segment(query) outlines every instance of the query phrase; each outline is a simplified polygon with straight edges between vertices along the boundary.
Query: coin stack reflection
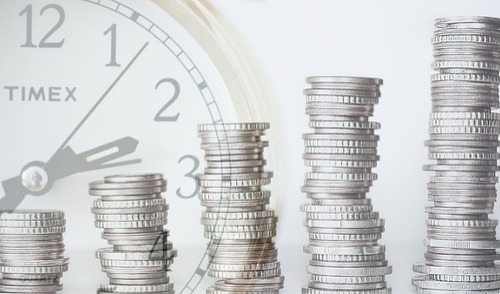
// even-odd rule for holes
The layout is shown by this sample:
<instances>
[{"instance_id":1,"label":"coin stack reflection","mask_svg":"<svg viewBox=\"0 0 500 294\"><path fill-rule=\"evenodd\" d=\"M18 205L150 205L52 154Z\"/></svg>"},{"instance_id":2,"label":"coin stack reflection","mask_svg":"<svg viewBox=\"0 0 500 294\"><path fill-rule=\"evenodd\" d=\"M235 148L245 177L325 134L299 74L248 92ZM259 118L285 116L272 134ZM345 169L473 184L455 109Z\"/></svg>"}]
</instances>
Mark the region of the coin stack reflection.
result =
<instances>
[{"instance_id":1,"label":"coin stack reflection","mask_svg":"<svg viewBox=\"0 0 500 294\"><path fill-rule=\"evenodd\" d=\"M2 211L0 217L0 266L2 277L0 284L0 293L55 293L63 288L60 279L64 272L68 270L68 259L63 256L64 251L63 234L65 230L65 224L64 211L28 211L18 210L16 211Z\"/></svg>"},{"instance_id":2,"label":"coin stack reflection","mask_svg":"<svg viewBox=\"0 0 500 294\"><path fill-rule=\"evenodd\" d=\"M495 232L498 222L489 218L496 198L497 167L500 126L500 116L494 112L498 107L498 95L500 60L500 19L481 17L460 17L436 19L433 40L435 62L432 67L439 72L433 75L431 80L432 102L432 111L429 122L429 132L430 138L427 142L429 158L436 163L425 166L426 170L434 172L428 184L427 227L425 263L414 264L414 270L420 274L412 279L419 293L479 293L500 293L500 272L493 262L499 258L496 249L500 248L500 242L496 239Z\"/></svg>"},{"instance_id":3,"label":"coin stack reflection","mask_svg":"<svg viewBox=\"0 0 500 294\"><path fill-rule=\"evenodd\" d=\"M312 169L305 175L305 183L302 190L310 201L300 207L306 216L305 223L309 237L309 244L304 247L304 252L313 255L306 270L311 276L308 286L302 289L303 294L367 293L374 294L391 293L391 288L386 286L385 275L390 274L392 269L385 258L385 247L377 243L384 230L384 222L372 208L371 200L365 197L377 175L371 171L376 165L379 158L377 154L377 143L379 138L374 131L380 127L379 123L369 121L369 117L373 115L374 105L378 103L382 80L373 78L322 76L316 76L305 79L312 86L304 91L306 102L306 112L310 117L309 126L315 131L303 135L305 146L304 161Z\"/></svg>"},{"instance_id":4,"label":"coin stack reflection","mask_svg":"<svg viewBox=\"0 0 500 294\"><path fill-rule=\"evenodd\" d=\"M201 140L201 146L205 153L206 167L203 174L198 175L202 190L199 195L202 204L205 208L201 221L204 226L206 238L210 239L208 250L210 261L207 275L221 279L208 289L206 293L215 294L238 293L278 293L283 286L284 278L281 273L277 250L273 238L276 234L277 220L273 209L266 208L271 195L270 191L263 190L261 186L270 184L272 173L264 171L266 162L263 155L264 148L268 146L268 141L261 141L261 137L269 127L269 123L242 123L234 124L200 125L198 129Z\"/></svg>"},{"instance_id":5,"label":"coin stack reflection","mask_svg":"<svg viewBox=\"0 0 500 294\"><path fill-rule=\"evenodd\" d=\"M168 206L161 193L166 191L166 181L161 174L145 174L117 175L105 177L103 181L90 182L89 194L101 197L93 202L92 211L95 217L95 227L103 229L102 237L113 247L96 250L96 256L100 261L102 269L107 275L109 279L109 284L102 284L97 293L174 293L173 285L166 274L177 252L167 238L169 232L163 228L167 222L167 212Z\"/></svg>"}]
</instances>

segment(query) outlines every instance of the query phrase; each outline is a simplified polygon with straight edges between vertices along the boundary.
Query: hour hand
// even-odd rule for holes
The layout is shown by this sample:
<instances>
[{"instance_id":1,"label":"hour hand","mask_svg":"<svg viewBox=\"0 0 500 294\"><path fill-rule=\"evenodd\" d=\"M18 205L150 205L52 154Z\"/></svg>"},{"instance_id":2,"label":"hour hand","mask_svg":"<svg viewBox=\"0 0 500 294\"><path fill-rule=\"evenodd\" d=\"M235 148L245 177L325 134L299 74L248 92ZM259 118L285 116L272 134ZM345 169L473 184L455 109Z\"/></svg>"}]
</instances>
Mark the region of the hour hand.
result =
<instances>
[{"instance_id":1,"label":"hour hand","mask_svg":"<svg viewBox=\"0 0 500 294\"><path fill-rule=\"evenodd\" d=\"M20 175L3 181L2 184L6 196L0 199L0 210L14 210L27 194L36 195L42 195L49 191L55 181L76 173L131 164L140 163L140 159L117 162L110 162L127 155L133 153L138 145L138 141L130 137L124 137L117 140L78 154L75 153L71 147L67 146L57 151L51 159L46 163L35 161L28 163L23 169Z\"/></svg>"},{"instance_id":2,"label":"hour hand","mask_svg":"<svg viewBox=\"0 0 500 294\"><path fill-rule=\"evenodd\" d=\"M113 167L132 164L142 162L138 159L112 163L108 163L114 160L122 157L134 152L138 144L138 141L130 137L124 137L117 140L78 154L75 154L71 147L68 146L61 149L45 164L44 169L53 181L76 173Z\"/></svg>"}]
</instances>

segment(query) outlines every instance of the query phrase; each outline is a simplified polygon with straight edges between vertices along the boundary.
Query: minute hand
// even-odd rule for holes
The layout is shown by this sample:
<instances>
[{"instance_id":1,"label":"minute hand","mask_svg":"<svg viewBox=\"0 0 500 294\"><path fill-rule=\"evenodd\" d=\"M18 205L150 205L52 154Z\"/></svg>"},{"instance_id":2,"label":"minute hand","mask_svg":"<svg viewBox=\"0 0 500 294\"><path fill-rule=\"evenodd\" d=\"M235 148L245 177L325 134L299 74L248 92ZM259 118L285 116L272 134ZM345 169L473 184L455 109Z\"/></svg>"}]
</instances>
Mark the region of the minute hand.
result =
<instances>
[{"instance_id":1,"label":"minute hand","mask_svg":"<svg viewBox=\"0 0 500 294\"><path fill-rule=\"evenodd\" d=\"M97 108L123 76L144 50L148 45L147 41L136 54L132 59L120 73L117 77L113 82L89 111L83 118L75 128L69 135L61 145L54 155L61 151L69 142L76 133L81 127Z\"/></svg>"}]
</instances>

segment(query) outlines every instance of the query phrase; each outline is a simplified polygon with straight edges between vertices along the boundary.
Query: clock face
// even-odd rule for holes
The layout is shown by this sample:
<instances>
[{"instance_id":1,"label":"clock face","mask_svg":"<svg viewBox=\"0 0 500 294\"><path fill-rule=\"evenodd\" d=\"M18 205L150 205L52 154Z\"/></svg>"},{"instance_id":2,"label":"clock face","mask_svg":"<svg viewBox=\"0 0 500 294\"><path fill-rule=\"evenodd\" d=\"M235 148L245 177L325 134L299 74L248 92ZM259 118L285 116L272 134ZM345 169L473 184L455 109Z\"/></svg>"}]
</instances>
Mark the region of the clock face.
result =
<instances>
[{"instance_id":1,"label":"clock face","mask_svg":"<svg viewBox=\"0 0 500 294\"><path fill-rule=\"evenodd\" d=\"M88 195L88 183L109 174L149 172L162 172L168 180L166 198L170 206L168 227L173 245L180 250L170 273L178 293L194 292L203 273L199 261L204 259L206 245L200 220L202 208L197 197L198 185L193 175L202 171L203 159L197 132L197 124L238 121L233 101L213 62L190 34L167 13L149 1L37 0L3 0L0 4L0 109L1 162L0 177L5 195L1 200L2 209L64 209L67 218L66 249L71 260L70 269L64 280L66 291L73 293L88 293L95 290L105 278L94 259L94 250L108 245L100 238L100 231L95 229L90 208L94 199Z\"/></svg>"}]
</instances>

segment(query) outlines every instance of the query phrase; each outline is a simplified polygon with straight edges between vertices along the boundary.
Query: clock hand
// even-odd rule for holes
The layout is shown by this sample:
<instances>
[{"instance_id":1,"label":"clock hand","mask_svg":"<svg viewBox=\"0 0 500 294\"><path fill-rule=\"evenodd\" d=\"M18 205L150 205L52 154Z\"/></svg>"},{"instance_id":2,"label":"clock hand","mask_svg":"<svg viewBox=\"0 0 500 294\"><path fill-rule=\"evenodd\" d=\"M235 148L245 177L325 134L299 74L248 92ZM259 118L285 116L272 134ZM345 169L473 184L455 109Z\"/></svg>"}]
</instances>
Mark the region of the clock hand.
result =
<instances>
[{"instance_id":1,"label":"clock hand","mask_svg":"<svg viewBox=\"0 0 500 294\"><path fill-rule=\"evenodd\" d=\"M92 149L79 154L75 154L71 147L67 146L56 153L44 166L45 172L50 175L50 180L53 181L63 178L76 173L100 169L132 164L141 162L141 159L130 160L121 162L104 164L106 163L134 152L138 144L138 141L130 137L125 137L120 139Z\"/></svg>"},{"instance_id":2,"label":"clock hand","mask_svg":"<svg viewBox=\"0 0 500 294\"><path fill-rule=\"evenodd\" d=\"M106 97L148 45L147 41L140 49L98 100L89 111L77 125L46 164L42 162L36 161L27 164L23 169L21 175L1 182L4 189L5 195L0 201L0 209L5 210L12 210L16 208L27 194L40 195L46 193L52 186L54 180L73 174L80 170L74 168L57 158L63 158L67 155L70 159L74 153L72 149L67 145L72 138ZM86 169L82 171L115 166L126 164L137 163L137 160L133 161L104 165L95 164L86 165L84 164L79 167L85 167ZM114 154L111 154L97 159L98 163L107 158L114 158ZM46 167L55 174L55 179L49 178L47 172ZM80 160L84 157L79 157L75 156L76 161ZM65 166L60 172L56 169ZM136 143L131 153L135 150ZM96 148L97 150L103 146ZM60 164L53 164L56 163L60 162Z\"/></svg>"},{"instance_id":3,"label":"clock hand","mask_svg":"<svg viewBox=\"0 0 500 294\"><path fill-rule=\"evenodd\" d=\"M51 189L55 181L76 173L132 164L141 163L140 159L130 160L112 163L107 163L113 160L123 157L134 152L139 142L131 137L125 137L97 147L79 154L75 154L71 147L67 146L56 153L47 163L36 161L29 163L24 167L20 175L3 181L2 185L6 194L0 201L0 209L5 210L12 210L16 208L26 195L40 195L44 194Z\"/></svg>"},{"instance_id":4,"label":"clock hand","mask_svg":"<svg viewBox=\"0 0 500 294\"><path fill-rule=\"evenodd\" d=\"M65 147L76 133L91 115L101 103L105 99L109 93L119 81L144 50L148 46L149 42L146 42L136 54L132 59L120 73L117 77L104 93L84 117L61 145L56 153Z\"/></svg>"}]
</instances>

